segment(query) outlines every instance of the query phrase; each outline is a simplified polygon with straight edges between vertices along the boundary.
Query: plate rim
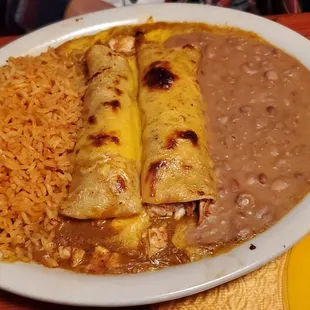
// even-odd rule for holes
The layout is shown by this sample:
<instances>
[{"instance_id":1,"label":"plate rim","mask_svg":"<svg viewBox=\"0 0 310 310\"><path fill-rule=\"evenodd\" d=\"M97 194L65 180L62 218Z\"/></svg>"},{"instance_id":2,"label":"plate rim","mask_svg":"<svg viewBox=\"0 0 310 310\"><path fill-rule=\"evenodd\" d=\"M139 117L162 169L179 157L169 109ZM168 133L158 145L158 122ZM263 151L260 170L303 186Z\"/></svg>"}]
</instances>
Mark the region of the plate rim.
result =
<instances>
[{"instance_id":1,"label":"plate rim","mask_svg":"<svg viewBox=\"0 0 310 310\"><path fill-rule=\"evenodd\" d=\"M157 271L134 275L102 276L83 275L63 270L49 269L35 264L13 263L15 264L0 263L0 288L22 296L48 302L84 306L131 306L155 303L179 298L201 292L239 277L262 266L284 252L304 236L310 229L310 224L305 223L310 214L310 197L308 196L282 219L265 232L225 253L193 263L167 268ZM286 27L261 17L230 9L192 4L171 4L142 5L105 10L58 22L33 32L5 46L0 49L0 64L4 64L6 59L11 55L15 56L28 54L35 54L45 49L49 46L56 46L76 36L94 33L113 26L143 22L151 15L158 21L162 20L171 21L200 21L213 24L242 25L238 28L249 30L243 25L253 23L254 31L273 43L299 59L310 70L310 57L306 58L307 49L310 49L310 41ZM126 290L121 300L116 290L125 285ZM102 296L98 287L99 283L101 288L106 289L106 295ZM255 251L250 251L249 247L253 242L257 247ZM33 276L31 283L19 281ZM211 268L218 268L219 264L223 264L222 270L215 271ZM281 232L286 230L290 231L289 236ZM61 284L63 276L66 282L65 286ZM190 13L195 16L188 19ZM230 264L227 271L225 264ZM77 282L82 281L86 287ZM177 13L167 13L168 10ZM223 22L213 22L219 19ZM285 39L280 36L285 33ZM183 284L180 280L188 282ZM52 288L51 292L47 290ZM135 289L139 290L138 294Z\"/></svg>"}]
</instances>

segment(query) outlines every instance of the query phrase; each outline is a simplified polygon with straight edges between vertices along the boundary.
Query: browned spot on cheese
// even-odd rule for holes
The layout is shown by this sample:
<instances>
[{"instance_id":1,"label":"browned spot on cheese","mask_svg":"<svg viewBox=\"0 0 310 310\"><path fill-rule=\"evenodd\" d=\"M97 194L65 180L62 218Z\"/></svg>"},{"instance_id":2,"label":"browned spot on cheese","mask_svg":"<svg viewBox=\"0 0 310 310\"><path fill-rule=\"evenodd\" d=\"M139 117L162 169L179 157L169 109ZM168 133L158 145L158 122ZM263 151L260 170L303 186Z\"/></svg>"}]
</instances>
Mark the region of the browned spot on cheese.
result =
<instances>
[{"instance_id":1,"label":"browned spot on cheese","mask_svg":"<svg viewBox=\"0 0 310 310\"><path fill-rule=\"evenodd\" d=\"M185 130L187 131L177 131L172 134L168 137L167 138L165 146L166 149L174 149L177 145L177 140L179 139L186 140L190 141L192 145L196 147L198 144L198 137L196 133L194 131L190 130Z\"/></svg>"},{"instance_id":2,"label":"browned spot on cheese","mask_svg":"<svg viewBox=\"0 0 310 310\"><path fill-rule=\"evenodd\" d=\"M194 46L190 44L187 44L182 47L184 49L194 49Z\"/></svg>"},{"instance_id":3,"label":"browned spot on cheese","mask_svg":"<svg viewBox=\"0 0 310 310\"><path fill-rule=\"evenodd\" d=\"M201 196L205 195L204 191L197 191L197 193L200 197Z\"/></svg>"},{"instance_id":4,"label":"browned spot on cheese","mask_svg":"<svg viewBox=\"0 0 310 310\"><path fill-rule=\"evenodd\" d=\"M177 133L177 137L181 139L186 139L190 141L194 146L197 146L198 142L198 138L197 134L193 131L192 130L189 130L185 131L180 131Z\"/></svg>"},{"instance_id":5,"label":"browned spot on cheese","mask_svg":"<svg viewBox=\"0 0 310 310\"><path fill-rule=\"evenodd\" d=\"M137 40L142 39L140 38L144 36L144 33L142 31L138 30L137 30L134 35L135 39Z\"/></svg>"},{"instance_id":6,"label":"browned spot on cheese","mask_svg":"<svg viewBox=\"0 0 310 310\"><path fill-rule=\"evenodd\" d=\"M165 146L166 149L172 149L176 148L177 144L177 140L174 136L174 135L172 136L167 138Z\"/></svg>"},{"instance_id":7,"label":"browned spot on cheese","mask_svg":"<svg viewBox=\"0 0 310 310\"><path fill-rule=\"evenodd\" d=\"M110 67L106 67L108 68L104 68L100 70L91 76L90 75L89 82L90 82L97 78L99 76L107 70L112 68Z\"/></svg>"},{"instance_id":8,"label":"browned spot on cheese","mask_svg":"<svg viewBox=\"0 0 310 310\"><path fill-rule=\"evenodd\" d=\"M165 61L157 61L152 63L143 78L143 81L145 85L152 89L159 89L166 90L170 88L174 82L178 77L174 74L171 71L169 62Z\"/></svg>"},{"instance_id":9,"label":"browned spot on cheese","mask_svg":"<svg viewBox=\"0 0 310 310\"><path fill-rule=\"evenodd\" d=\"M149 180L150 184L150 193L151 197L154 197L156 194L156 185L158 178L158 174L159 170L167 165L167 162L163 160L159 160L159 161L154 162L149 165L148 173L147 174L146 179L147 183Z\"/></svg>"},{"instance_id":10,"label":"browned spot on cheese","mask_svg":"<svg viewBox=\"0 0 310 310\"><path fill-rule=\"evenodd\" d=\"M120 83L119 77L118 79L117 77L114 81L114 84L117 85Z\"/></svg>"},{"instance_id":11,"label":"browned spot on cheese","mask_svg":"<svg viewBox=\"0 0 310 310\"><path fill-rule=\"evenodd\" d=\"M93 146L98 147L108 143L114 143L118 145L119 143L119 138L108 133L102 132L98 132L100 133L90 135L89 134L88 139L92 141Z\"/></svg>"},{"instance_id":12,"label":"browned spot on cheese","mask_svg":"<svg viewBox=\"0 0 310 310\"><path fill-rule=\"evenodd\" d=\"M111 107L114 112L118 110L117 109L121 108L120 107L120 102L117 100L114 100L110 101L101 103L105 106L107 106Z\"/></svg>"},{"instance_id":13,"label":"browned spot on cheese","mask_svg":"<svg viewBox=\"0 0 310 310\"><path fill-rule=\"evenodd\" d=\"M96 124L97 120L96 121L96 116L95 115L91 115L90 117L89 115L88 122L90 124Z\"/></svg>"},{"instance_id":14,"label":"browned spot on cheese","mask_svg":"<svg viewBox=\"0 0 310 310\"><path fill-rule=\"evenodd\" d=\"M134 35L135 39L135 46L136 48L140 46L139 45L143 42L144 37L144 33L142 31L138 30L137 30Z\"/></svg>"},{"instance_id":15,"label":"browned spot on cheese","mask_svg":"<svg viewBox=\"0 0 310 310\"><path fill-rule=\"evenodd\" d=\"M185 170L189 170L193 167L190 165L182 165L182 168Z\"/></svg>"},{"instance_id":16,"label":"browned spot on cheese","mask_svg":"<svg viewBox=\"0 0 310 310\"><path fill-rule=\"evenodd\" d=\"M119 175L117 177L117 187L120 192L121 192L125 191L127 187L126 184L126 183L123 177Z\"/></svg>"},{"instance_id":17,"label":"browned spot on cheese","mask_svg":"<svg viewBox=\"0 0 310 310\"><path fill-rule=\"evenodd\" d=\"M119 88L115 88L115 92L119 97L122 93L122 92Z\"/></svg>"}]
</instances>

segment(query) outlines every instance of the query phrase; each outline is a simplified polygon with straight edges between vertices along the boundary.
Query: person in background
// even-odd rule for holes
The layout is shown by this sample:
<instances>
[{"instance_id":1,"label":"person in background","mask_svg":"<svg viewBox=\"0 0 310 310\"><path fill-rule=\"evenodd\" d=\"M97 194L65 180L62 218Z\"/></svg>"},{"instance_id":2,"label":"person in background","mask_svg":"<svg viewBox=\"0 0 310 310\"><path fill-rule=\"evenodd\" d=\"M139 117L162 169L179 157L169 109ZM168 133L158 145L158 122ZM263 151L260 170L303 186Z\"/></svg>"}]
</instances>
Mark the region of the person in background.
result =
<instances>
[{"instance_id":1,"label":"person in background","mask_svg":"<svg viewBox=\"0 0 310 310\"><path fill-rule=\"evenodd\" d=\"M270 14L279 13L275 10L283 10L287 12L292 12L296 13L301 11L304 7L310 10L308 0L217 0L103 0L27 0L0 0L0 34L21 34L26 33L51 23L58 21L62 19L100 10L118 7L133 5L156 3L165 3L169 2L207 4L233 8L254 13L258 13L257 6L263 14Z\"/></svg>"}]
</instances>

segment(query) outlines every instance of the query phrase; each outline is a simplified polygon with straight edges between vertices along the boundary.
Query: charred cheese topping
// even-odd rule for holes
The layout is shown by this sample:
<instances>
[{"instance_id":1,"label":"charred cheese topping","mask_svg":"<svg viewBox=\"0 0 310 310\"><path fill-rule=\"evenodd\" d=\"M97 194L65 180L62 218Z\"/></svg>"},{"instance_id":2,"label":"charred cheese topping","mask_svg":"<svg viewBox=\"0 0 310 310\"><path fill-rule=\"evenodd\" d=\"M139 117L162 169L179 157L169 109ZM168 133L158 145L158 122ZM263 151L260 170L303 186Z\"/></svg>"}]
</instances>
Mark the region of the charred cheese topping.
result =
<instances>
[{"instance_id":1,"label":"charred cheese topping","mask_svg":"<svg viewBox=\"0 0 310 310\"><path fill-rule=\"evenodd\" d=\"M138 62L140 77L139 102L142 118L142 147L143 151L141 183L142 193L142 202L152 204L159 204L198 201L206 199L215 200L215 185L212 173L212 163L208 153L207 140L205 129L206 125L204 119L202 98L196 77L197 73L197 66L200 56L200 51L192 46L184 48L165 48L159 43L148 42L141 44L138 53Z\"/></svg>"}]
</instances>

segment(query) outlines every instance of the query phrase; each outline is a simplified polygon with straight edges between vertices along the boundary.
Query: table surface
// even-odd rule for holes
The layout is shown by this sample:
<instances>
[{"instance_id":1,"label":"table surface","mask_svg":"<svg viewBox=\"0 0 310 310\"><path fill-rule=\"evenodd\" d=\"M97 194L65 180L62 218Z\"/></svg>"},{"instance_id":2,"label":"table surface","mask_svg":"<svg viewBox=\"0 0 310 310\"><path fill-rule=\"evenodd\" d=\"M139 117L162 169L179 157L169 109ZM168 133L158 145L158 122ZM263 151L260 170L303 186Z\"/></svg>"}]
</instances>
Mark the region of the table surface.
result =
<instances>
[{"instance_id":1,"label":"table surface","mask_svg":"<svg viewBox=\"0 0 310 310\"><path fill-rule=\"evenodd\" d=\"M55 306L55 305L37 301L17 296L13 294L0 290L0 310L37 310L42 309L46 310L53 309L57 307L58 310L63 310L76 309L75 307L65 306ZM288 27L294 30L304 36L310 39L310 13L304 13L302 14L269 16L270 19ZM0 37L0 47L1 47L19 37L11 36L6 37ZM136 307L126 308L127 310L131 309L142 310L149 308L146 306L141 307ZM92 309L91 307L86 309Z\"/></svg>"}]
</instances>

